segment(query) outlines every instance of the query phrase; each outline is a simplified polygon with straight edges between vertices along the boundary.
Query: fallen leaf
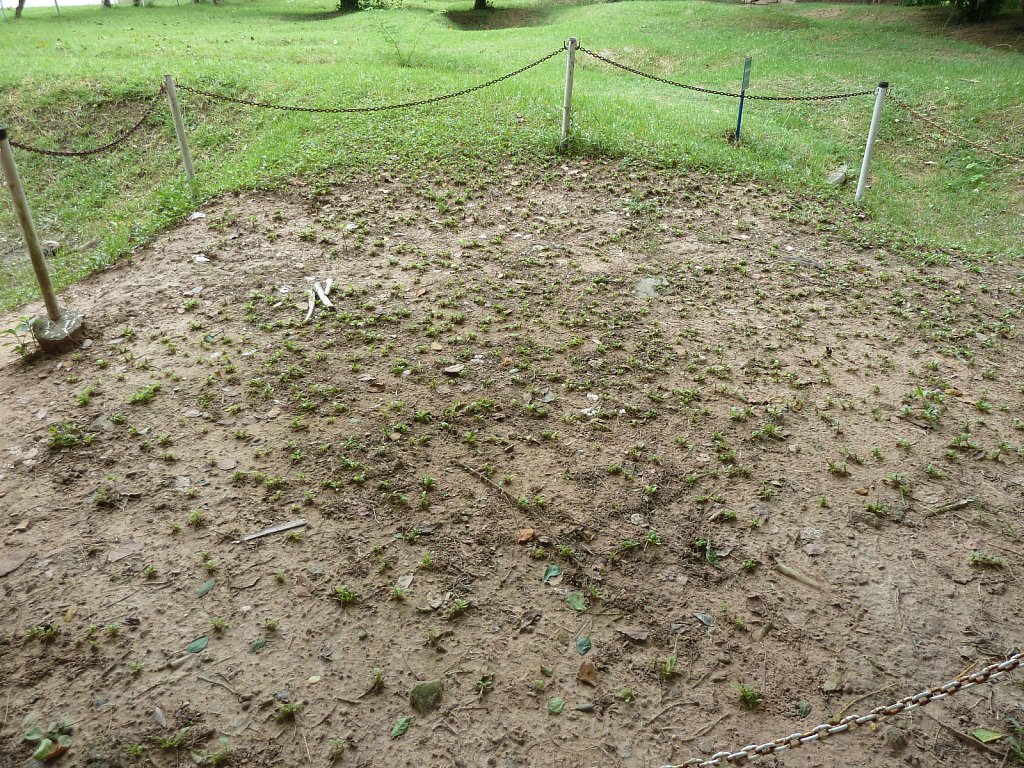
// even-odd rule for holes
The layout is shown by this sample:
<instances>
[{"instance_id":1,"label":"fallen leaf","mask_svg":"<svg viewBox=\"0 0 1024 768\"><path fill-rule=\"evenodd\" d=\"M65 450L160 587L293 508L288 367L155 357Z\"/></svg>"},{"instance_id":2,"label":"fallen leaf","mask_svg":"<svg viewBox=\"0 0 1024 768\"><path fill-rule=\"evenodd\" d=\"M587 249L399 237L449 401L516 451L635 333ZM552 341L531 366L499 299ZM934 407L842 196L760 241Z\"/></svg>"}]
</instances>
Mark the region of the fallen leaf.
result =
<instances>
[{"instance_id":1,"label":"fallen leaf","mask_svg":"<svg viewBox=\"0 0 1024 768\"><path fill-rule=\"evenodd\" d=\"M528 610L523 613L520 619L519 633L523 632L529 629L542 615L540 611L536 610Z\"/></svg>"},{"instance_id":2,"label":"fallen leaf","mask_svg":"<svg viewBox=\"0 0 1024 768\"><path fill-rule=\"evenodd\" d=\"M269 419L274 419L278 417L281 413L281 409L275 406L268 411L265 417Z\"/></svg>"},{"instance_id":3,"label":"fallen leaf","mask_svg":"<svg viewBox=\"0 0 1024 768\"><path fill-rule=\"evenodd\" d=\"M413 720L413 716L405 716L397 719L390 732L391 739L397 738L403 736L408 730Z\"/></svg>"},{"instance_id":4,"label":"fallen leaf","mask_svg":"<svg viewBox=\"0 0 1024 768\"><path fill-rule=\"evenodd\" d=\"M261 637L254 640L249 644L249 648L250 652L255 653L259 653L265 648L267 644L267 640Z\"/></svg>"},{"instance_id":5,"label":"fallen leaf","mask_svg":"<svg viewBox=\"0 0 1024 768\"><path fill-rule=\"evenodd\" d=\"M561 567L557 564L550 564L545 570L543 578L543 583L545 584L549 583L552 578L561 575L562 571Z\"/></svg>"},{"instance_id":6,"label":"fallen leaf","mask_svg":"<svg viewBox=\"0 0 1024 768\"><path fill-rule=\"evenodd\" d=\"M564 708L565 704L564 700L558 697L554 697L549 700L547 707L548 711L553 714L561 714Z\"/></svg>"},{"instance_id":7,"label":"fallen leaf","mask_svg":"<svg viewBox=\"0 0 1024 768\"><path fill-rule=\"evenodd\" d=\"M858 495L863 496L867 496L869 492L867 488L858 488L853 491Z\"/></svg>"},{"instance_id":8,"label":"fallen leaf","mask_svg":"<svg viewBox=\"0 0 1024 768\"><path fill-rule=\"evenodd\" d=\"M982 743L986 744L1003 738L1004 734L985 728L977 728L971 732L971 736L972 736Z\"/></svg>"},{"instance_id":9,"label":"fallen leaf","mask_svg":"<svg viewBox=\"0 0 1024 768\"><path fill-rule=\"evenodd\" d=\"M535 538L535 530L531 528L527 528L519 531L517 540L519 544L523 544L527 543L531 541Z\"/></svg>"},{"instance_id":10,"label":"fallen leaf","mask_svg":"<svg viewBox=\"0 0 1024 768\"><path fill-rule=\"evenodd\" d=\"M591 660L584 660L579 669L577 675L577 679L588 685L596 687L598 683L598 672L596 664Z\"/></svg>"},{"instance_id":11,"label":"fallen leaf","mask_svg":"<svg viewBox=\"0 0 1024 768\"><path fill-rule=\"evenodd\" d=\"M168 727L168 723L161 707L156 705L153 715L158 725L162 728L167 729Z\"/></svg>"},{"instance_id":12,"label":"fallen leaf","mask_svg":"<svg viewBox=\"0 0 1024 768\"><path fill-rule=\"evenodd\" d=\"M645 642L649 636L649 631L643 627L635 626L626 626L622 627L618 627L616 631L625 636L630 640L634 642L641 643Z\"/></svg>"},{"instance_id":13,"label":"fallen leaf","mask_svg":"<svg viewBox=\"0 0 1024 768\"><path fill-rule=\"evenodd\" d=\"M408 574L403 576L396 580L396 585L404 589L409 589L413 582L414 578L414 574Z\"/></svg>"},{"instance_id":14,"label":"fallen leaf","mask_svg":"<svg viewBox=\"0 0 1024 768\"><path fill-rule=\"evenodd\" d=\"M216 584L216 579L210 579L201 584L197 591L197 597L201 598L205 596L213 589Z\"/></svg>"},{"instance_id":15,"label":"fallen leaf","mask_svg":"<svg viewBox=\"0 0 1024 768\"><path fill-rule=\"evenodd\" d=\"M186 646L186 651L195 654L199 653L207 647L209 641L209 637L204 635L197 638Z\"/></svg>"},{"instance_id":16,"label":"fallen leaf","mask_svg":"<svg viewBox=\"0 0 1024 768\"><path fill-rule=\"evenodd\" d=\"M578 612L584 612L587 610L587 606L585 598L582 592L574 592L567 595L566 600L569 606Z\"/></svg>"},{"instance_id":17,"label":"fallen leaf","mask_svg":"<svg viewBox=\"0 0 1024 768\"><path fill-rule=\"evenodd\" d=\"M226 471L233 470L237 466L237 462L234 459L226 458L225 459L221 459L216 462L217 468Z\"/></svg>"},{"instance_id":18,"label":"fallen leaf","mask_svg":"<svg viewBox=\"0 0 1024 768\"><path fill-rule=\"evenodd\" d=\"M576 643L576 650L581 655L586 655L592 648L592 642L589 636L584 635L579 638Z\"/></svg>"},{"instance_id":19,"label":"fallen leaf","mask_svg":"<svg viewBox=\"0 0 1024 768\"><path fill-rule=\"evenodd\" d=\"M296 581L294 589L295 594L300 597L308 597L312 596L314 589L311 581L303 574L301 573L296 576Z\"/></svg>"},{"instance_id":20,"label":"fallen leaf","mask_svg":"<svg viewBox=\"0 0 1024 768\"><path fill-rule=\"evenodd\" d=\"M143 544L131 541L125 541L115 548L107 552L107 562L116 562L135 554L140 553L143 549Z\"/></svg>"}]
</instances>

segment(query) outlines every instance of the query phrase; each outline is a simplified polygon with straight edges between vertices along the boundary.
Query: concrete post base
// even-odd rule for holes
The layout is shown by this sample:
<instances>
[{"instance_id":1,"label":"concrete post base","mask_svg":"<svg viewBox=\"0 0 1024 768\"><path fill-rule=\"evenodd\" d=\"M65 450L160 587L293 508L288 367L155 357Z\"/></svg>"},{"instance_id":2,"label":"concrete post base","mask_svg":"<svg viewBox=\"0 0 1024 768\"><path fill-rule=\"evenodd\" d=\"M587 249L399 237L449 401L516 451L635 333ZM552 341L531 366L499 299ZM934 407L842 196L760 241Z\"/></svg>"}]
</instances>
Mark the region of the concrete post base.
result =
<instances>
[{"instance_id":1,"label":"concrete post base","mask_svg":"<svg viewBox=\"0 0 1024 768\"><path fill-rule=\"evenodd\" d=\"M84 318L82 314L70 309L65 309L57 322L53 322L46 316L38 316L32 319L30 326L34 337L42 350L47 353L60 352L70 348L79 346L84 339Z\"/></svg>"}]
</instances>

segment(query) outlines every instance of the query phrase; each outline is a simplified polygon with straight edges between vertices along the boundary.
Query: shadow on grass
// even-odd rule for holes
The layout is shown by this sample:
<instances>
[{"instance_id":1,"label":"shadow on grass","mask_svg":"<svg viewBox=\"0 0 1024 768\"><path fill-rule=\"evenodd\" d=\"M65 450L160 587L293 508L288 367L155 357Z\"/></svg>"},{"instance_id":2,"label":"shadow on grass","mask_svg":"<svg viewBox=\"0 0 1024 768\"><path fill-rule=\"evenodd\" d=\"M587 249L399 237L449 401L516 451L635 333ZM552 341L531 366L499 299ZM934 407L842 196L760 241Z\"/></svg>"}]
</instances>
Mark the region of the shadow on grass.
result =
<instances>
[{"instance_id":1,"label":"shadow on grass","mask_svg":"<svg viewBox=\"0 0 1024 768\"><path fill-rule=\"evenodd\" d=\"M947 36L957 40L974 43L993 49L1024 53L1024 12L1016 11L1005 12L987 21L974 23L960 23L948 8L934 9L922 18L922 27L933 34Z\"/></svg>"},{"instance_id":2,"label":"shadow on grass","mask_svg":"<svg viewBox=\"0 0 1024 768\"><path fill-rule=\"evenodd\" d=\"M449 10L444 13L444 18L455 28L466 31L476 31L537 26L543 24L549 15L549 10L542 8L488 8L484 10Z\"/></svg>"}]
</instances>

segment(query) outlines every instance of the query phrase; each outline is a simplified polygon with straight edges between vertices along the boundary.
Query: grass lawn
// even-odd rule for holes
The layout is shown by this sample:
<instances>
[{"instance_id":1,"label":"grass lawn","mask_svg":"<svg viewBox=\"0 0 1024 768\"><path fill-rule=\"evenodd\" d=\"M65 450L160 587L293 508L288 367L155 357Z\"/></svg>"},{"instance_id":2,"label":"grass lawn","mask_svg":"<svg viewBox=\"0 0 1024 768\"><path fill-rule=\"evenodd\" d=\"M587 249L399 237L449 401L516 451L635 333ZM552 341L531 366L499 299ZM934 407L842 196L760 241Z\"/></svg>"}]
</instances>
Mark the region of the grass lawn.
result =
<instances>
[{"instance_id":1,"label":"grass lawn","mask_svg":"<svg viewBox=\"0 0 1024 768\"><path fill-rule=\"evenodd\" d=\"M638 2L556 6L504 1L480 19L463 4L421 2L396 10L334 16L330 4L276 0L180 6L165 1L143 8L67 8L59 18L46 9L30 9L22 20L0 25L0 43L10 64L0 72L0 112L18 141L61 148L93 146L132 123L168 71L181 83L215 91L287 103L337 106L387 103L466 87L524 65L577 36L584 46L660 76L735 91L745 54L754 55L752 93L821 93L867 89L886 78L901 96L958 131L1012 154L1024 155L1024 69L1017 51L946 38L935 11L895 7L814 5L759 7L693 2ZM202 197L300 179L311 187L374 168L442 165L453 178L507 160L551 156L557 146L564 59L559 57L494 88L434 106L365 115L323 116L248 109L182 94ZM842 162L857 173L871 107L871 97L807 104L748 102L742 147L730 146L724 136L736 124L734 100L684 91L633 77L581 55L576 84L575 151L670 166L703 168L852 204L852 185L833 191L823 180ZM1024 214L1020 166L949 141L888 104L866 204L866 233L929 249L960 248L967 254L1020 253ZM17 154L41 234L66 244L53 264L60 287L110 262L190 210L168 111L160 107L138 138L119 151L82 162ZM14 307L36 295L8 203L0 209L0 306Z\"/></svg>"}]
</instances>

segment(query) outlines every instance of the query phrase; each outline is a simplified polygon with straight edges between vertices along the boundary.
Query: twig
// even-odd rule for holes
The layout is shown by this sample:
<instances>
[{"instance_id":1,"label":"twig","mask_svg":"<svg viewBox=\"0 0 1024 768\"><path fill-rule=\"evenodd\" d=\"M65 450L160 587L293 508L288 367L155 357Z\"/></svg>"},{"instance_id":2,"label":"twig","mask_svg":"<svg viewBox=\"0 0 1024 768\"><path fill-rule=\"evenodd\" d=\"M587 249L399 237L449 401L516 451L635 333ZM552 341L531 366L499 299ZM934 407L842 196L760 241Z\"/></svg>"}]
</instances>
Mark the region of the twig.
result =
<instances>
[{"instance_id":1,"label":"twig","mask_svg":"<svg viewBox=\"0 0 1024 768\"><path fill-rule=\"evenodd\" d=\"M848 703L831 718L833 721L838 722L851 707L877 694L888 691L896 686L892 683L869 693L867 693L855 699Z\"/></svg>"},{"instance_id":2,"label":"twig","mask_svg":"<svg viewBox=\"0 0 1024 768\"><path fill-rule=\"evenodd\" d=\"M807 586L822 592L829 592L830 590L810 577L798 570L787 565L779 560L775 560L775 567L778 572Z\"/></svg>"},{"instance_id":3,"label":"twig","mask_svg":"<svg viewBox=\"0 0 1024 768\"><path fill-rule=\"evenodd\" d=\"M976 500L973 496L960 501L948 503L925 511L924 515L926 518L949 512L957 511L973 504Z\"/></svg>"},{"instance_id":4,"label":"twig","mask_svg":"<svg viewBox=\"0 0 1024 768\"><path fill-rule=\"evenodd\" d=\"M233 689L225 683L206 677L202 675L197 675L198 678L211 684L219 686L224 688L237 697L238 693Z\"/></svg>"},{"instance_id":5,"label":"twig","mask_svg":"<svg viewBox=\"0 0 1024 768\"><path fill-rule=\"evenodd\" d=\"M951 726L939 720L928 712L922 710L922 713L953 735L961 742L967 744L1001 759L1005 758L1006 754L994 748L989 746L970 736L957 730Z\"/></svg>"},{"instance_id":6,"label":"twig","mask_svg":"<svg viewBox=\"0 0 1024 768\"><path fill-rule=\"evenodd\" d=\"M645 722L641 721L640 729L642 729L647 727L663 715L674 708L682 706L697 706L698 702L676 702L665 707Z\"/></svg>"},{"instance_id":7,"label":"twig","mask_svg":"<svg viewBox=\"0 0 1024 768\"><path fill-rule=\"evenodd\" d=\"M682 743L693 741L699 738L709 732L730 715L728 712L721 715L720 717L710 724L703 727L691 736L682 738L677 741L684 742Z\"/></svg>"}]
</instances>

